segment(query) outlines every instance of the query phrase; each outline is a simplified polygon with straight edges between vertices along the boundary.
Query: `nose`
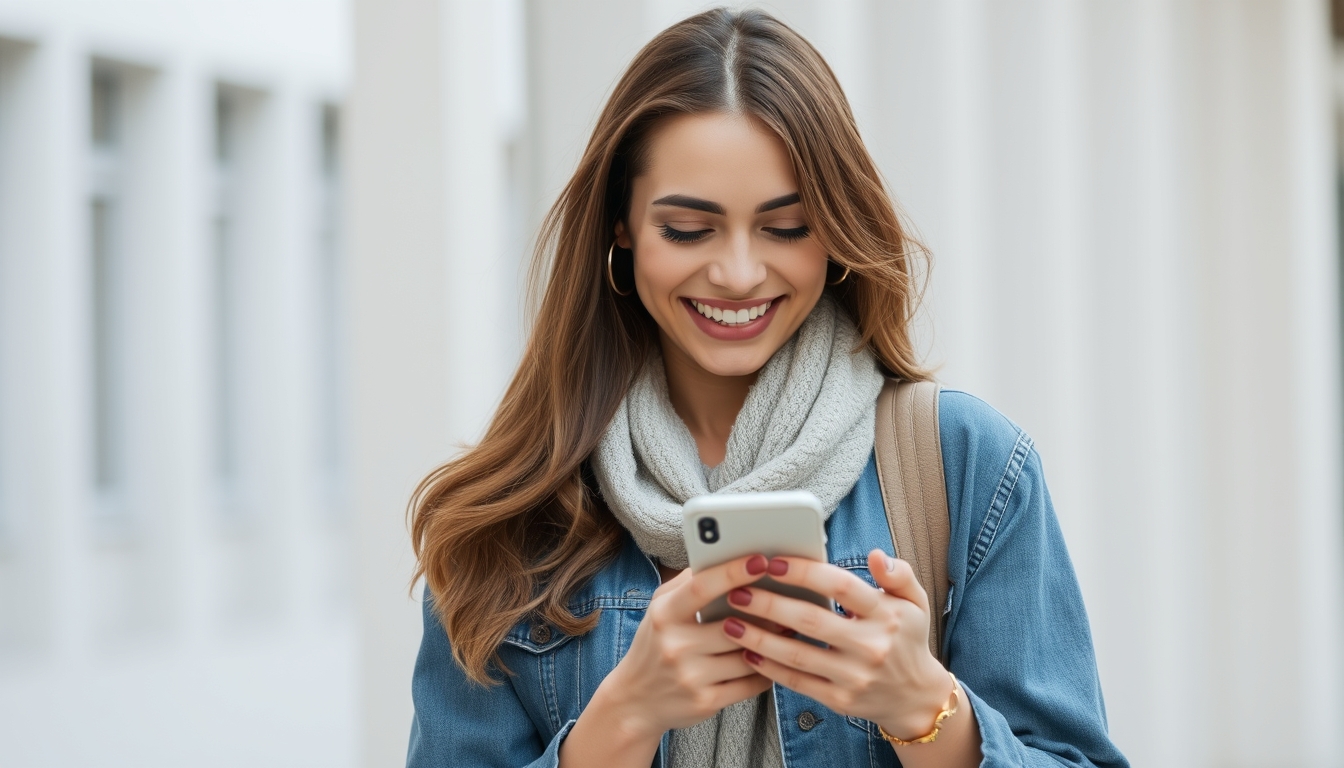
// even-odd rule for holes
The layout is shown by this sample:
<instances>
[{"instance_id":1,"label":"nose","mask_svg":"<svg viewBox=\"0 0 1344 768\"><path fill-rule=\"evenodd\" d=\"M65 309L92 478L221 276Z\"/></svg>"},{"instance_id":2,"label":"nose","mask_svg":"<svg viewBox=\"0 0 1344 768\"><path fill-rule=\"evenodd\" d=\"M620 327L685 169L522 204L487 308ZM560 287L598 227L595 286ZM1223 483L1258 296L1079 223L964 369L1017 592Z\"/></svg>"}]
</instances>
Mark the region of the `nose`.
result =
<instances>
[{"instance_id":1,"label":"nose","mask_svg":"<svg viewBox=\"0 0 1344 768\"><path fill-rule=\"evenodd\" d=\"M753 251L750 233L741 233L728 240L727 245L708 267L708 277L710 282L725 289L732 294L745 296L749 295L766 280L767 270L763 260Z\"/></svg>"}]
</instances>

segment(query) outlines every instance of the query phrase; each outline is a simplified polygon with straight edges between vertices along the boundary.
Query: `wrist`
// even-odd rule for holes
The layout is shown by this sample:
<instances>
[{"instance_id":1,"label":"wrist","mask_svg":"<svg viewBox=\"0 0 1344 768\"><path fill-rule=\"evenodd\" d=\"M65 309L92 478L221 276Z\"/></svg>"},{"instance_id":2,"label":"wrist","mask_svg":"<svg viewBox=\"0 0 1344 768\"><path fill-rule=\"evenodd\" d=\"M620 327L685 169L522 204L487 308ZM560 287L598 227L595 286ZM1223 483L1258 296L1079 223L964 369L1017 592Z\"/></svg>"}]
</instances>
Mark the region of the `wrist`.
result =
<instances>
[{"instance_id":1,"label":"wrist","mask_svg":"<svg viewBox=\"0 0 1344 768\"><path fill-rule=\"evenodd\" d=\"M956 704L959 695L954 678L939 664L936 672L925 677L927 682L911 691L906 699L907 703L901 714L877 723L886 733L906 741L914 741L928 735L934 728L939 715Z\"/></svg>"},{"instance_id":2,"label":"wrist","mask_svg":"<svg viewBox=\"0 0 1344 768\"><path fill-rule=\"evenodd\" d=\"M591 710L611 738L622 745L634 746L660 742L664 731L643 709L639 700L628 695L631 688L620 683L617 674L609 674L599 685L584 712L585 715Z\"/></svg>"}]
</instances>

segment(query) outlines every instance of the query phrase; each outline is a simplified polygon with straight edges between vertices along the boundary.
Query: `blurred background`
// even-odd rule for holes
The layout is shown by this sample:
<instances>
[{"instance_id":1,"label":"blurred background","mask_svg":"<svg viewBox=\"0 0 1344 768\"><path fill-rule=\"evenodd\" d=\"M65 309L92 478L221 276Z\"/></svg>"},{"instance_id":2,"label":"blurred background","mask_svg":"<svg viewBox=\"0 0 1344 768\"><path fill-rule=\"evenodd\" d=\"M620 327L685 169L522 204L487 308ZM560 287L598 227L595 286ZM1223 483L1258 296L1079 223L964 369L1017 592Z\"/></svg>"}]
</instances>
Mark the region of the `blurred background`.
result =
<instances>
[{"instance_id":1,"label":"blurred background","mask_svg":"<svg viewBox=\"0 0 1344 768\"><path fill-rule=\"evenodd\" d=\"M575 164L603 99L629 59L659 29L710 4L669 0L0 0L0 766L385 766L402 764L410 722L409 678L421 630L403 509L422 474L479 435L517 360L526 332L521 280L537 224ZM1344 766L1344 417L1341 370L1339 141L1344 90L1344 3L1321 0L781 0L763 4L814 42L836 71L901 209L935 254L921 337L944 382L984 397L1035 436L1089 608L1113 736L1137 766Z\"/></svg>"}]
</instances>

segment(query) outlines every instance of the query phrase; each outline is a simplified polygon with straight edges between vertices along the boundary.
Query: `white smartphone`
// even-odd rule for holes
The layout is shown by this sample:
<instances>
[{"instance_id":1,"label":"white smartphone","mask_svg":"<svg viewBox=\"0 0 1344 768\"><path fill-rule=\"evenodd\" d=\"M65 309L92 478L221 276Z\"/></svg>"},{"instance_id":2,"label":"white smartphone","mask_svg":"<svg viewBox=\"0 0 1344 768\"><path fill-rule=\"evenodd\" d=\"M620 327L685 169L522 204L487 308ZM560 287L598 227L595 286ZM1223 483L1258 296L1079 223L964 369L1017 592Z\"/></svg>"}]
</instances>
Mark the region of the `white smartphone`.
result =
<instances>
[{"instance_id":1,"label":"white smartphone","mask_svg":"<svg viewBox=\"0 0 1344 768\"><path fill-rule=\"evenodd\" d=\"M695 572L750 554L761 554L767 557L794 556L827 562L826 537L821 506L815 495L806 490L697 496L687 501L683 507L683 533L691 569ZM835 612L834 601L810 590L778 582L766 575L752 586L814 603ZM716 621L731 615L754 621L754 617L741 613L728 603L725 596L721 596L699 611L700 623Z\"/></svg>"}]
</instances>

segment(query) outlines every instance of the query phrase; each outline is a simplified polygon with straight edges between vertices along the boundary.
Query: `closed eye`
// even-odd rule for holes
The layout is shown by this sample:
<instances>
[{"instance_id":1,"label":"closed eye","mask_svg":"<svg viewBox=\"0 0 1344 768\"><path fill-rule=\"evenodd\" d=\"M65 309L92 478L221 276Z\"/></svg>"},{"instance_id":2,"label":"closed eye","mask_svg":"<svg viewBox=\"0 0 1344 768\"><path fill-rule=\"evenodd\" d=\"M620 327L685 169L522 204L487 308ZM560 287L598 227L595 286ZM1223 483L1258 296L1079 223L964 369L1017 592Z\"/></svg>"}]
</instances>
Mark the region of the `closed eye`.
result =
<instances>
[{"instance_id":1,"label":"closed eye","mask_svg":"<svg viewBox=\"0 0 1344 768\"><path fill-rule=\"evenodd\" d=\"M793 241L800 240L806 237L810 234L810 228L805 225L794 228L774 228L768 227L762 228L767 232L785 241Z\"/></svg>"},{"instance_id":2,"label":"closed eye","mask_svg":"<svg viewBox=\"0 0 1344 768\"><path fill-rule=\"evenodd\" d=\"M685 231L674 228L666 224L660 226L661 234L663 238L671 242L678 243L690 243L698 241L714 230L708 229L693 231Z\"/></svg>"}]
</instances>

